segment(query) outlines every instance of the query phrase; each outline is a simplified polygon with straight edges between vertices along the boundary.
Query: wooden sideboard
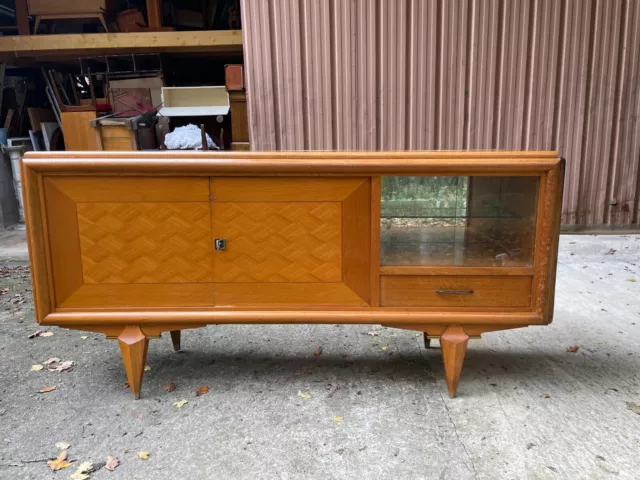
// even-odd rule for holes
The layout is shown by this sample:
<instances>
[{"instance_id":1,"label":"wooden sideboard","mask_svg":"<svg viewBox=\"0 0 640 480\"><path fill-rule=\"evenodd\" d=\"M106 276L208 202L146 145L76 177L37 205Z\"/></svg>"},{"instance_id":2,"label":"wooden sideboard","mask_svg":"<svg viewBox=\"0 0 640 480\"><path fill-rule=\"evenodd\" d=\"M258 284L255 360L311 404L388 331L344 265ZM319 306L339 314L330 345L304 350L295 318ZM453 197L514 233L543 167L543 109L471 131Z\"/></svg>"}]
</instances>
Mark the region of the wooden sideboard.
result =
<instances>
[{"instance_id":1,"label":"wooden sideboard","mask_svg":"<svg viewBox=\"0 0 640 480\"><path fill-rule=\"evenodd\" d=\"M180 330L212 324L305 323L375 324L424 332L426 342L439 337L450 396L456 393L468 340L485 332L550 323L552 315L564 163L555 152L490 152L305 153L211 152L28 152L23 160L24 198L37 321L41 324L98 332L118 340L132 394L139 397L149 339L169 330L175 348L180 349Z\"/></svg>"}]
</instances>

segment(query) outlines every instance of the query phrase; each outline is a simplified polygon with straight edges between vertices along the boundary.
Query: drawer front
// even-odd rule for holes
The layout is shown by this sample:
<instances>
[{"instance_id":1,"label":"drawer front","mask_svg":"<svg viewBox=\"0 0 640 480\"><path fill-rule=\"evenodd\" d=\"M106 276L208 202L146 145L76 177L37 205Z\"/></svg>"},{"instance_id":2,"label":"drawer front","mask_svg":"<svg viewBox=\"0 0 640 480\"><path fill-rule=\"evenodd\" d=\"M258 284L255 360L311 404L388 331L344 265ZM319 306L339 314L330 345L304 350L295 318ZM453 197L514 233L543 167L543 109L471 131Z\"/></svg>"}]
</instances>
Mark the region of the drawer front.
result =
<instances>
[{"instance_id":1,"label":"drawer front","mask_svg":"<svg viewBox=\"0 0 640 480\"><path fill-rule=\"evenodd\" d=\"M381 276L381 306L396 307L497 307L503 308L530 306L532 277L528 276L436 276Z\"/></svg>"}]
</instances>

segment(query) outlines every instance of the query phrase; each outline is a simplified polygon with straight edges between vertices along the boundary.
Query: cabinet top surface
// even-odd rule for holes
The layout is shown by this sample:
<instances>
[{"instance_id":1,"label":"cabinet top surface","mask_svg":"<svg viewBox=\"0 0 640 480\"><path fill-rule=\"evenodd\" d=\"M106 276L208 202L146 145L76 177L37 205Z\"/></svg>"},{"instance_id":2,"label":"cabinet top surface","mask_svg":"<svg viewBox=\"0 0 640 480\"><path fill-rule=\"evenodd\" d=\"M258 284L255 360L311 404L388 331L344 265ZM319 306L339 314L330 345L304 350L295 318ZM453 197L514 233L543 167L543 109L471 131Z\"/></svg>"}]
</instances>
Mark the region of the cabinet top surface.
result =
<instances>
[{"instance_id":1,"label":"cabinet top surface","mask_svg":"<svg viewBox=\"0 0 640 480\"><path fill-rule=\"evenodd\" d=\"M62 173L102 173L153 174L205 175L214 173L227 174L338 174L350 175L395 174L498 174L505 172L528 174L537 174L553 169L561 161L557 153L552 151L432 151L408 152L327 152L323 151L303 152L166 152L29 152L25 154L23 161L27 167L41 172Z\"/></svg>"}]
</instances>

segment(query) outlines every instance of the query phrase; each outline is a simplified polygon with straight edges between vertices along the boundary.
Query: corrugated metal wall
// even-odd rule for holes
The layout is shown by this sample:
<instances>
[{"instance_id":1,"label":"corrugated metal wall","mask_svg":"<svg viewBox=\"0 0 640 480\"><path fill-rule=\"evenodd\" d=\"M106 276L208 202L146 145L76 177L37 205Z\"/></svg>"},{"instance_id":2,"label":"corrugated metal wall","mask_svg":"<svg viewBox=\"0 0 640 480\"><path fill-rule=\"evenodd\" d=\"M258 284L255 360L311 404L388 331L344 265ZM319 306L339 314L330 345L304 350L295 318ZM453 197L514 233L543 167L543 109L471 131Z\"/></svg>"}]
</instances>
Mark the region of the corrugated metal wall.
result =
<instances>
[{"instance_id":1,"label":"corrugated metal wall","mask_svg":"<svg viewBox=\"0 0 640 480\"><path fill-rule=\"evenodd\" d=\"M568 161L562 223L582 225L640 225L640 0L242 0L251 146L256 150L277 150L532 149L557 149Z\"/></svg>"}]
</instances>

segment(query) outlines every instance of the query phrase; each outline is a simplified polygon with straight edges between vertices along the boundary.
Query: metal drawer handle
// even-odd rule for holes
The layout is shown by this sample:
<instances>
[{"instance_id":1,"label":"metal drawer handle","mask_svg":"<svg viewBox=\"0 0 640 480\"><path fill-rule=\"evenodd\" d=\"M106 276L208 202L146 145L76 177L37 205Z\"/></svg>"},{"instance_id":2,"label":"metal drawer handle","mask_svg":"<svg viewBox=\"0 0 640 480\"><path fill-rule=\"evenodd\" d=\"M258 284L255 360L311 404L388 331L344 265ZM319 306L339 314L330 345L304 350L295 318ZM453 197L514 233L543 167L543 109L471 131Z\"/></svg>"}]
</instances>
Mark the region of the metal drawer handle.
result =
<instances>
[{"instance_id":1,"label":"metal drawer handle","mask_svg":"<svg viewBox=\"0 0 640 480\"><path fill-rule=\"evenodd\" d=\"M475 290L450 290L436 289L436 293L441 294L466 295L473 294Z\"/></svg>"}]
</instances>

